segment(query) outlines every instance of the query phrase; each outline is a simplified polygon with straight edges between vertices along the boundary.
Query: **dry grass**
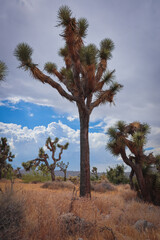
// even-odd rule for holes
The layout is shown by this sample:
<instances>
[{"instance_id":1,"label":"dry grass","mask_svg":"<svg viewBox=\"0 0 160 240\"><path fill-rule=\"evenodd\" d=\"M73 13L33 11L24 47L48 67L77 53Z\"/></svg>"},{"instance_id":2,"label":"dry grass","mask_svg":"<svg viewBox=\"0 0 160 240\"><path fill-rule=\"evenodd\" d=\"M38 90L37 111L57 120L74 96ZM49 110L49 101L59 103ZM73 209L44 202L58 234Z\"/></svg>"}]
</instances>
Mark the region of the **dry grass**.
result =
<instances>
[{"instance_id":1,"label":"dry grass","mask_svg":"<svg viewBox=\"0 0 160 240\"><path fill-rule=\"evenodd\" d=\"M72 189L63 188L55 189L47 189L40 187L44 184L26 184L16 181L14 185L14 191L17 198L24 200L25 208L25 222L20 227L20 231L25 240L58 240L62 239L71 240L78 240L78 237L83 237L83 240L89 239L94 240L99 240L106 239L110 240L114 239L111 233L107 229L101 232L97 230L105 226L111 228L116 236L117 240L132 240L137 239L144 240L148 239L152 240L156 240L160 239L160 223L159 225L160 208L152 205L141 202L137 200L135 192L131 191L128 185L118 186L115 191L109 191L105 193L92 192L92 199L76 198L73 203L72 213L77 216L84 219L84 221L92 224L98 227L93 229L88 237L86 233L82 236L77 234L71 235L63 234L63 226L61 226L58 220L61 215L69 212L72 196L73 198L73 193ZM157 227L156 231L140 233L132 227L138 219L144 219L153 223ZM4 191L6 185L11 183L4 181L0 183L0 188Z\"/></svg>"}]
</instances>

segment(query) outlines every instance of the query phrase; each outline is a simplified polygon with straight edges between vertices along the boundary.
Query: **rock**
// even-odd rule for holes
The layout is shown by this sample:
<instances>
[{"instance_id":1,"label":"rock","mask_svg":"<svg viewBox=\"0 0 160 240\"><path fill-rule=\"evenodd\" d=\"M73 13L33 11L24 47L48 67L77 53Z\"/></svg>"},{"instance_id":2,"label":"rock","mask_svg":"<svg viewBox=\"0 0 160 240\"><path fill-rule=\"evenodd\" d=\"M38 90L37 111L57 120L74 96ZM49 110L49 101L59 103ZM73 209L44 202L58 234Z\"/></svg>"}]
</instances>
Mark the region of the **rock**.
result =
<instances>
[{"instance_id":1,"label":"rock","mask_svg":"<svg viewBox=\"0 0 160 240\"><path fill-rule=\"evenodd\" d=\"M62 215L61 215L58 220L58 221L60 224L61 228L63 228L63 231L70 235L78 234L83 235L84 233L88 233L87 236L93 229L93 224L89 222L86 222L84 219L77 216L72 213L67 213Z\"/></svg>"},{"instance_id":2,"label":"rock","mask_svg":"<svg viewBox=\"0 0 160 240\"><path fill-rule=\"evenodd\" d=\"M143 219L138 220L134 225L134 228L138 231L140 232L148 230L152 230L156 228L154 224Z\"/></svg>"},{"instance_id":3,"label":"rock","mask_svg":"<svg viewBox=\"0 0 160 240\"><path fill-rule=\"evenodd\" d=\"M116 238L111 228L110 228L106 226L97 226L97 225L90 222L85 221L84 219L77 216L72 213L67 213L62 215L58 218L58 226L60 227L61 239L65 239L63 238L69 235L70 236L75 236L77 240L83 240L83 236L86 239L90 240L94 239L95 234L98 233L99 238L105 240L107 235L107 239L114 240L116 240Z\"/></svg>"}]
</instances>

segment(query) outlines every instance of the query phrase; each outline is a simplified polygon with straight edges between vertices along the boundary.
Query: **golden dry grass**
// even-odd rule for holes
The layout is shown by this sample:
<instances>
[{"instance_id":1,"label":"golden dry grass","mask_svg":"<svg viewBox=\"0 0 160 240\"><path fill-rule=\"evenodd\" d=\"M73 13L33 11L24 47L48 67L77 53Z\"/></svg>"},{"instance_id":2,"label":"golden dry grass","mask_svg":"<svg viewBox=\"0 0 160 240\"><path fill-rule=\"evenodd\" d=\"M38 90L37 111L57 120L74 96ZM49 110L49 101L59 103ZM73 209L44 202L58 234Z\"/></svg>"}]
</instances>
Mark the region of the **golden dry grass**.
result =
<instances>
[{"instance_id":1,"label":"golden dry grass","mask_svg":"<svg viewBox=\"0 0 160 240\"><path fill-rule=\"evenodd\" d=\"M125 185L123 186L118 186L115 191L111 191L104 193L92 192L92 200L77 197L73 203L72 213L88 222L92 223L99 227L103 227L106 226L112 229L117 239L118 240L131 240L135 239L142 240L160 240L160 224L159 220L160 212L160 208L151 204L147 204L139 201L136 197L136 193L130 190L129 185ZM57 220L62 214L69 212L72 196L73 198L73 193L72 189L45 189L41 187L44 184L25 184L18 180L14 183L14 191L18 198L22 198L24 200L25 208L25 221L21 229L24 239L29 240L58 240L62 239L62 228L59 224ZM140 233L132 227L138 219L144 219L154 224L158 228L152 232L148 231ZM83 236L83 239L99 240L106 239L111 240L113 239L110 233L101 234L95 230L95 233L90 237ZM6 186L10 185L10 181L0 181L0 188L4 191ZM64 235L63 239L70 240L77 239L82 236L70 236Z\"/></svg>"}]
</instances>

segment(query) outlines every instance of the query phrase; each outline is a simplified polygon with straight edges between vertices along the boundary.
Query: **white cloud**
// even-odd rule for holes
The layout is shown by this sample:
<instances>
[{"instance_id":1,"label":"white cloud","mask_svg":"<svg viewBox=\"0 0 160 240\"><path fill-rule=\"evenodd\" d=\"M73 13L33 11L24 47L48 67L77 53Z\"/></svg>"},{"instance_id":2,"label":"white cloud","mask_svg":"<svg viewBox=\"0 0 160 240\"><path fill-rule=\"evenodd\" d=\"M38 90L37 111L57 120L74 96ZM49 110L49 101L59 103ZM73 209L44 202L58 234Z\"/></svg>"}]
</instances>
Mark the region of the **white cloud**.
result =
<instances>
[{"instance_id":1,"label":"white cloud","mask_svg":"<svg viewBox=\"0 0 160 240\"><path fill-rule=\"evenodd\" d=\"M29 116L32 117L35 115L32 113L30 113Z\"/></svg>"},{"instance_id":2,"label":"white cloud","mask_svg":"<svg viewBox=\"0 0 160 240\"><path fill-rule=\"evenodd\" d=\"M76 115L72 116L68 116L67 119L67 120L71 122L75 120L76 119L78 119L78 116Z\"/></svg>"}]
</instances>

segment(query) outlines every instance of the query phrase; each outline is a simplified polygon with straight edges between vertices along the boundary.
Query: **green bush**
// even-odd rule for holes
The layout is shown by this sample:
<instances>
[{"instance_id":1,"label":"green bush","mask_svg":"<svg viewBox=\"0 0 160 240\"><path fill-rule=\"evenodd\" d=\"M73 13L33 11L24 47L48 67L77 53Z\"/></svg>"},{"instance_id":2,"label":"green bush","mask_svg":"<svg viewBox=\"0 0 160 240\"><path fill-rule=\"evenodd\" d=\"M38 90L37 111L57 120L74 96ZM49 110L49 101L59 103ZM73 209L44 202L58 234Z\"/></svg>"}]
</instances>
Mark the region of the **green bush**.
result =
<instances>
[{"instance_id":1,"label":"green bush","mask_svg":"<svg viewBox=\"0 0 160 240\"><path fill-rule=\"evenodd\" d=\"M44 182L51 181L51 177L52 176L48 175L43 176L45 175L41 172L37 171L32 171L34 172L28 173L23 175L22 178L23 182L25 183L34 182L32 183L40 182Z\"/></svg>"},{"instance_id":2,"label":"green bush","mask_svg":"<svg viewBox=\"0 0 160 240\"><path fill-rule=\"evenodd\" d=\"M107 175L106 175L108 180L112 183L115 184L125 184L129 183L129 179L125 176L124 170L125 168L123 164L122 165L118 165L114 168L109 167L109 170L107 170Z\"/></svg>"}]
</instances>

